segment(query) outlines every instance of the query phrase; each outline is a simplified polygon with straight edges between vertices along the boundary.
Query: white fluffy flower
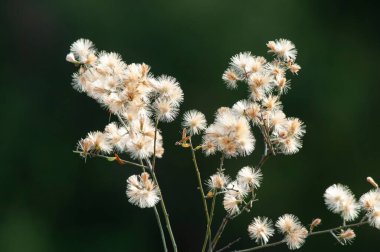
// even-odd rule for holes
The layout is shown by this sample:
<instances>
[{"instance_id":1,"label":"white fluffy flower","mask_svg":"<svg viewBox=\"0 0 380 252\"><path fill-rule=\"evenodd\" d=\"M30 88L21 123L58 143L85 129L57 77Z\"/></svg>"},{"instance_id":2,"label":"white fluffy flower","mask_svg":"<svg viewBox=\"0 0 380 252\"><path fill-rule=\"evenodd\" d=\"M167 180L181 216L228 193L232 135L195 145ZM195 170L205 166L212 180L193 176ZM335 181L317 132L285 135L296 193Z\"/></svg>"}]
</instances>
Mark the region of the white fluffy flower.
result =
<instances>
[{"instance_id":1,"label":"white fluffy flower","mask_svg":"<svg viewBox=\"0 0 380 252\"><path fill-rule=\"evenodd\" d=\"M375 207L376 207L380 208L380 190L378 189L374 189L376 190L372 190L366 193L361 196L359 201L362 208L368 212L373 211Z\"/></svg>"},{"instance_id":2,"label":"white fluffy flower","mask_svg":"<svg viewBox=\"0 0 380 252\"><path fill-rule=\"evenodd\" d=\"M170 100L160 98L156 100L153 105L155 110L156 115L159 120L165 122L172 122L176 117L178 113L178 106Z\"/></svg>"},{"instance_id":3,"label":"white fluffy flower","mask_svg":"<svg viewBox=\"0 0 380 252\"><path fill-rule=\"evenodd\" d=\"M267 217L256 217L248 227L249 237L250 235L251 239L255 239L256 243L260 244L261 245L265 244L269 241L269 237L273 236L274 232L274 231L271 219L270 221Z\"/></svg>"},{"instance_id":4,"label":"white fluffy flower","mask_svg":"<svg viewBox=\"0 0 380 252\"><path fill-rule=\"evenodd\" d=\"M378 229L380 229L380 206L378 205L376 205L372 211L367 214L367 217L368 215L370 225Z\"/></svg>"},{"instance_id":5,"label":"white fluffy flower","mask_svg":"<svg viewBox=\"0 0 380 252\"><path fill-rule=\"evenodd\" d=\"M300 248L303 245L308 234L308 232L305 227L303 227L297 217L291 214L284 214L283 216L279 217L279 218L276 223L276 227L278 228L279 232L285 235L285 240L290 250L291 249L292 250Z\"/></svg>"},{"instance_id":6,"label":"white fluffy flower","mask_svg":"<svg viewBox=\"0 0 380 252\"><path fill-rule=\"evenodd\" d=\"M237 197L234 196L234 195L226 193L224 196L223 203L223 205L225 209L230 215L234 215L240 212L240 210L239 206L242 202L242 200Z\"/></svg>"},{"instance_id":7,"label":"white fluffy flower","mask_svg":"<svg viewBox=\"0 0 380 252\"><path fill-rule=\"evenodd\" d=\"M185 112L183 118L182 126L190 130L192 134L196 135L198 134L206 128L207 124L204 114L196 110L192 110Z\"/></svg>"},{"instance_id":8,"label":"white fluffy flower","mask_svg":"<svg viewBox=\"0 0 380 252\"><path fill-rule=\"evenodd\" d=\"M132 175L127 180L127 189L126 193L128 198L131 203L141 208L149 208L155 206L160 199L159 197L159 193L158 189L154 183L149 177L149 173L143 172L140 176Z\"/></svg>"},{"instance_id":9,"label":"white fluffy flower","mask_svg":"<svg viewBox=\"0 0 380 252\"><path fill-rule=\"evenodd\" d=\"M107 139L105 134L99 131L96 131L88 133L87 138L92 144L94 151L106 153L110 153L112 151L112 147L108 140Z\"/></svg>"},{"instance_id":10,"label":"white fluffy flower","mask_svg":"<svg viewBox=\"0 0 380 252\"><path fill-rule=\"evenodd\" d=\"M219 172L210 176L209 180L207 180L207 185L211 190L214 189L224 189L226 186L230 181L230 180L229 176Z\"/></svg>"},{"instance_id":11,"label":"white fluffy flower","mask_svg":"<svg viewBox=\"0 0 380 252\"><path fill-rule=\"evenodd\" d=\"M295 60L297 55L297 51L294 44L290 41L285 39L278 39L280 40L270 41L267 44L267 45L270 50L268 51L275 54L286 61L291 60Z\"/></svg>"},{"instance_id":12,"label":"white fluffy flower","mask_svg":"<svg viewBox=\"0 0 380 252\"><path fill-rule=\"evenodd\" d=\"M355 199L355 198L350 189L346 186L339 184L335 184L326 189L324 195L325 203L330 211L334 213L340 214L342 218L346 221L352 221L358 217L359 211L359 206Z\"/></svg>"},{"instance_id":13,"label":"white fluffy flower","mask_svg":"<svg viewBox=\"0 0 380 252\"><path fill-rule=\"evenodd\" d=\"M244 186L246 188L250 189L254 189L259 188L262 180L262 174L260 170L247 166L245 166L238 172L237 179L240 185Z\"/></svg>"},{"instance_id":14,"label":"white fluffy flower","mask_svg":"<svg viewBox=\"0 0 380 252\"><path fill-rule=\"evenodd\" d=\"M285 236L285 240L290 250L292 250L299 249L305 242L306 237L307 239L308 233L307 229L303 227L300 227L290 232Z\"/></svg>"},{"instance_id":15,"label":"white fluffy flower","mask_svg":"<svg viewBox=\"0 0 380 252\"><path fill-rule=\"evenodd\" d=\"M280 216L276 223L276 226L279 232L283 234L289 233L297 229L301 226L301 224L299 220L295 215L289 214L285 214L281 216Z\"/></svg>"},{"instance_id":16,"label":"white fluffy flower","mask_svg":"<svg viewBox=\"0 0 380 252\"><path fill-rule=\"evenodd\" d=\"M350 228L346 230L341 230L339 234L338 235L339 240L345 245L346 244L351 244L356 236L355 232L351 229Z\"/></svg>"},{"instance_id":17,"label":"white fluffy flower","mask_svg":"<svg viewBox=\"0 0 380 252\"><path fill-rule=\"evenodd\" d=\"M69 54L66 58L67 60L71 62L76 63L75 61L79 61L81 63L90 63L89 60L92 62L92 60L94 60L96 49L95 51L94 45L90 40L86 39L79 39L72 44L70 48L71 54Z\"/></svg>"}]
</instances>

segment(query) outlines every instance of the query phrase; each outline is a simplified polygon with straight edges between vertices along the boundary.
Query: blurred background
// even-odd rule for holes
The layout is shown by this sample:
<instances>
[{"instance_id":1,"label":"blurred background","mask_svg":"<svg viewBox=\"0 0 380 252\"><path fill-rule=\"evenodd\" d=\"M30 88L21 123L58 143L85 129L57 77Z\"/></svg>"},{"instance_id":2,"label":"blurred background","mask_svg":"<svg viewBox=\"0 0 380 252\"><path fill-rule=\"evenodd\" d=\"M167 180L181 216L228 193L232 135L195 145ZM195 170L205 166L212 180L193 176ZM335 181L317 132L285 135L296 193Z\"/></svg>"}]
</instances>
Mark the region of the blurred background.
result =
<instances>
[{"instance_id":1,"label":"blurred background","mask_svg":"<svg viewBox=\"0 0 380 252\"><path fill-rule=\"evenodd\" d=\"M209 122L213 121L213 114L219 106L232 106L235 101L246 97L246 89L227 90L221 78L231 56L241 51L251 51L255 54L267 56L265 42L278 38L287 38L294 42L299 52L297 61L302 67L300 74L292 79L292 89L283 99L286 115L300 117L308 125L303 149L295 156L280 156L269 160L263 168L264 180L252 212L244 214L228 225L220 243L220 248L239 237L243 238L234 248L246 248L256 245L249 239L246 229L254 216L264 215L274 219L285 213L294 213L307 225L315 216L323 219L322 229L340 224L340 218L326 210L322 196L327 186L338 182L348 185L358 197L371 188L364 178L371 175L380 183L379 126L379 47L378 10L367 1L362 1L359 6L355 1L287 1L283 0L251 1L190 0L176 1L111 0L107 1L74 0L56 1L7 0L1 3L2 52L3 58L0 63L1 122L0 209L0 252L89 251L163 251L153 209L141 209L129 204L125 195L125 178L140 171L134 167L122 166L98 159L83 160L72 152L78 140L91 130L102 130L108 121L108 113L93 100L73 90L70 84L75 67L64 60L71 43L81 37L91 39L100 50L119 52L127 63L144 62L151 65L154 75L167 74L176 77L184 90L185 100L180 112L195 108L205 113ZM180 119L172 123L162 125L166 153L163 159L158 161L158 175L180 251L199 251L205 231L205 221L189 150L173 146L180 137ZM374 251L380 231L366 226L357 230L357 238L353 245L342 247L329 235L310 238L300 251ZM255 152L250 157L226 160L225 165L228 173L234 176L240 167L258 162L263 150L259 132L254 132L258 140ZM215 171L219 160L218 155L207 159L199 154L199 164L204 179ZM218 201L213 230L216 229L226 212ZM279 246L265 251L284 251L287 247Z\"/></svg>"}]
</instances>

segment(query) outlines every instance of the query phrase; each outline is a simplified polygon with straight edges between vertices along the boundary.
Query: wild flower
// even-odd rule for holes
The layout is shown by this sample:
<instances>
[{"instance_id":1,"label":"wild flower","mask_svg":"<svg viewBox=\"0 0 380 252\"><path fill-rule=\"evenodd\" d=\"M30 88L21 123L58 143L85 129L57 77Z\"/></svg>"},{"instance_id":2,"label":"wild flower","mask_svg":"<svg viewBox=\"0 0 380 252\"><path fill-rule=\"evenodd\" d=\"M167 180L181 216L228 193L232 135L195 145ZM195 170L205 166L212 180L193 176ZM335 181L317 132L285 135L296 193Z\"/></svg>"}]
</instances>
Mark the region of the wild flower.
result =
<instances>
[{"instance_id":1,"label":"wild flower","mask_svg":"<svg viewBox=\"0 0 380 252\"><path fill-rule=\"evenodd\" d=\"M202 251L214 252L227 224L244 213L255 211L258 190L262 184L263 176L262 168L267 159L280 154L289 155L297 153L302 147L302 139L306 131L304 122L297 118L286 115L281 99L291 88L290 74L297 75L302 67L295 62L298 52L293 43L285 38L267 42L268 51L275 57L269 60L249 52L239 53L231 57L229 65L221 76L229 89L235 89L244 84L248 91L246 97L227 107L221 107L216 111L213 122L207 126L206 116L198 110L193 109L183 113L181 139L174 144L190 150L198 182L198 186L205 214L206 228ZM72 44L66 60L78 67L78 71L72 75L72 85L75 90L85 93L96 101L107 111L110 121L103 130L92 131L78 141L75 152L84 158L99 157L118 164L138 167L144 171L128 178L126 193L129 202L141 208L153 208L161 234L164 251L168 251L165 236L169 235L174 252L178 251L169 216L158 181L156 173L158 158L162 157L165 151L163 145L163 135L159 127L161 122L173 122L179 113L184 94L178 82L174 77L163 75L157 77L152 74L150 66L144 63L126 63L118 53L97 50L92 42L86 39L79 39ZM282 244L286 244L290 250L299 249L311 235L330 234L342 245L350 244L356 236L353 228L367 224L380 230L380 193L377 182L369 176L366 180L375 188L361 196L358 203L349 187L339 184L335 184L327 188L323 196L327 209L341 216L344 222L337 227L315 232L322 222L321 218L315 218L307 230L294 214L284 214L278 218L274 228L271 220L267 217L255 217L248 226L248 234L259 246L241 251L249 251ZM256 139L253 133L257 131L261 134L264 146L263 154L257 164L242 167L231 180L229 164L224 164L225 159L251 155L255 149ZM220 165L206 181L202 180L197 158L197 152L203 152L204 156L220 155ZM216 233L212 232L214 212L217 205L217 197L223 197L222 204L226 214ZM269 244L269 240L275 233L275 227L283 239ZM361 212L365 212L360 222L347 224L358 218ZM165 218L166 233L161 222L161 214ZM162 214L155 207L160 202ZM210 190L205 195L204 184ZM200 143L195 139L200 134ZM122 157L126 156L133 160L126 160ZM227 248L233 245L238 240L229 244Z\"/></svg>"},{"instance_id":2,"label":"wild flower","mask_svg":"<svg viewBox=\"0 0 380 252\"><path fill-rule=\"evenodd\" d=\"M251 239L255 239L256 243L260 244L261 245L266 244L269 240L269 239L272 235L273 237L274 231L271 219L270 221L267 217L256 217L248 227L249 237L250 235Z\"/></svg>"}]
</instances>

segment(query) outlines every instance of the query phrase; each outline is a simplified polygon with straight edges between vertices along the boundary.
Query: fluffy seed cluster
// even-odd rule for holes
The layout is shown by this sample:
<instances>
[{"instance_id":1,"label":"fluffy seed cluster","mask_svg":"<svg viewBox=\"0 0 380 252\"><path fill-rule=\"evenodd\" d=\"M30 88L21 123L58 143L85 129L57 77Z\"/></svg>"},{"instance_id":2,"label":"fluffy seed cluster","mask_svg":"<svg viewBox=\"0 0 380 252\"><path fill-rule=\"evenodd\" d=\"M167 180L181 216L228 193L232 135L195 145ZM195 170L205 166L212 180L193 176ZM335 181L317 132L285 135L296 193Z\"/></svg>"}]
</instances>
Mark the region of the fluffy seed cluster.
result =
<instances>
[{"instance_id":1,"label":"fluffy seed cluster","mask_svg":"<svg viewBox=\"0 0 380 252\"><path fill-rule=\"evenodd\" d=\"M226 211L232 216L241 213L241 206L244 200L247 195L253 194L254 190L260 187L262 179L262 175L261 171L247 166L240 169L235 180L227 184L227 185L224 189L224 194L223 205ZM212 180L212 177L209 179Z\"/></svg>"},{"instance_id":2,"label":"fluffy seed cluster","mask_svg":"<svg viewBox=\"0 0 380 252\"><path fill-rule=\"evenodd\" d=\"M129 197L129 202L141 208L149 208L155 206L160 199L158 190L153 181L149 177L149 173L143 172L140 176L134 175L130 176L127 180L127 188L126 192L128 199Z\"/></svg>"},{"instance_id":3,"label":"fluffy seed cluster","mask_svg":"<svg viewBox=\"0 0 380 252\"><path fill-rule=\"evenodd\" d=\"M179 107L183 100L183 92L175 78L167 76L154 77L150 72L150 67L145 64L125 63L119 54L113 52L97 51L93 43L86 39L80 39L71 45L70 52L65 59L79 67L79 71L73 74L72 86L80 92L84 92L97 101L111 113L118 117L121 124L112 123L107 126L104 132L95 131L88 134L86 138L79 140L78 149L83 157L93 153L128 152L132 158L141 159L152 156L154 152L153 148L155 123L156 120L167 122L173 121L177 115ZM157 157L161 157L163 153L162 138L159 131L157 135L156 153Z\"/></svg>"},{"instance_id":4,"label":"fluffy seed cluster","mask_svg":"<svg viewBox=\"0 0 380 252\"><path fill-rule=\"evenodd\" d=\"M274 232L272 221L270 220L266 217L256 217L248 227L248 232L251 239L255 239L256 243L262 245L266 244L269 240L270 237L273 236Z\"/></svg>"},{"instance_id":5,"label":"fluffy seed cluster","mask_svg":"<svg viewBox=\"0 0 380 252\"><path fill-rule=\"evenodd\" d=\"M228 183L229 185L230 180L229 176L221 172L217 172L216 174L211 175L209 179L207 180L206 184L209 188L211 190L220 190L225 189Z\"/></svg>"},{"instance_id":6,"label":"fluffy seed cluster","mask_svg":"<svg viewBox=\"0 0 380 252\"><path fill-rule=\"evenodd\" d=\"M232 157L250 155L254 149L255 139L252 133L248 120L238 114L232 109L226 107L222 107L217 111L214 123L208 126L203 137L202 149L206 155L210 155L214 154L218 151L222 152L227 158Z\"/></svg>"},{"instance_id":7,"label":"fluffy seed cluster","mask_svg":"<svg viewBox=\"0 0 380 252\"><path fill-rule=\"evenodd\" d=\"M290 89L290 82L287 78L287 71L297 74L300 69L299 65L295 63L297 52L293 43L288 40L282 39L273 41L269 41L267 45L270 53L274 54L275 58L269 62L264 57L252 55L250 52L239 53L231 58L230 66L224 73L222 78L226 83L228 88L236 88L239 82L245 83L248 87L249 95L248 99L239 101L233 105L232 109L222 108L216 114L215 122L208 127L204 136L203 149L207 155L220 151L224 153L228 156L247 155L253 151L255 142L247 122L251 122L259 127L264 134L271 151L276 153L291 154L297 153L302 146L302 138L305 133L305 126L303 122L297 118L287 117L283 111L283 107L280 98ZM244 130L246 139L239 135L237 130Z\"/></svg>"},{"instance_id":8,"label":"fluffy seed cluster","mask_svg":"<svg viewBox=\"0 0 380 252\"><path fill-rule=\"evenodd\" d=\"M340 184L335 184L326 189L324 196L324 200L326 205L329 210L336 214L340 214L344 221L351 221L355 220L358 216L360 207L356 200L354 195L348 187Z\"/></svg>"},{"instance_id":9,"label":"fluffy seed cluster","mask_svg":"<svg viewBox=\"0 0 380 252\"><path fill-rule=\"evenodd\" d=\"M192 135L196 135L200 133L206 128L207 124L204 114L196 110L191 110L184 113L183 120L182 124L183 128L189 129Z\"/></svg>"},{"instance_id":10,"label":"fluffy seed cluster","mask_svg":"<svg viewBox=\"0 0 380 252\"><path fill-rule=\"evenodd\" d=\"M293 250L298 249L303 245L308 235L308 232L306 228L302 226L300 222L297 217L291 214L284 214L283 216L279 217L279 218L276 223L277 228L280 233L285 235L285 240L289 248L289 249Z\"/></svg>"},{"instance_id":11,"label":"fluffy seed cluster","mask_svg":"<svg viewBox=\"0 0 380 252\"><path fill-rule=\"evenodd\" d=\"M359 201L362 208L365 211L369 221L370 225L378 229L380 229L380 189L376 188L362 195Z\"/></svg>"},{"instance_id":12,"label":"fluffy seed cluster","mask_svg":"<svg viewBox=\"0 0 380 252\"><path fill-rule=\"evenodd\" d=\"M355 232L351 229L349 228L346 230L341 230L337 236L343 245L350 244L351 244L356 236Z\"/></svg>"}]
</instances>

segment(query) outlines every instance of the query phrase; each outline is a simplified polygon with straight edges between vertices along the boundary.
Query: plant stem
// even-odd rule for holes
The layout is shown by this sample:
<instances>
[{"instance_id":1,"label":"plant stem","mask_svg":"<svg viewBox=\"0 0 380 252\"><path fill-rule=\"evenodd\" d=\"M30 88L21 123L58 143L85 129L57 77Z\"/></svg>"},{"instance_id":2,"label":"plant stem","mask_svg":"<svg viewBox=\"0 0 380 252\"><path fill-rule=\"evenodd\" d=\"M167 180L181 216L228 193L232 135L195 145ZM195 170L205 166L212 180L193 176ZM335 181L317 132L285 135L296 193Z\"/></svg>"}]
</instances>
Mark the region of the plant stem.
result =
<instances>
[{"instance_id":1,"label":"plant stem","mask_svg":"<svg viewBox=\"0 0 380 252\"><path fill-rule=\"evenodd\" d=\"M214 214L215 205L216 199L216 190L213 190L212 193L213 196L212 200L212 204L210 212L210 217L208 222L207 227L208 232L206 233L205 240L209 239L209 252L212 252L213 249L212 244L211 238L212 236L211 231L211 227ZM218 169L218 172L222 172L223 170L224 160L225 156L222 152L222 155L220 159L220 165Z\"/></svg>"},{"instance_id":2,"label":"plant stem","mask_svg":"<svg viewBox=\"0 0 380 252\"><path fill-rule=\"evenodd\" d=\"M152 168L152 164L151 164L149 159L147 158L146 157L146 161L150 170L154 181L159 190L161 199L160 201L161 207L163 211L165 219L167 229L168 229L169 234L173 248L174 252L176 252L178 251L174 236L172 231L168 213L166 209L166 208L162 194L161 189L158 183L157 178L153 169Z\"/></svg>"},{"instance_id":3,"label":"plant stem","mask_svg":"<svg viewBox=\"0 0 380 252\"><path fill-rule=\"evenodd\" d=\"M154 139L154 147L152 161L152 167L153 171L155 169L156 159L156 150L157 134L157 130L159 129L157 129L159 121L159 118L157 118L155 124Z\"/></svg>"},{"instance_id":4,"label":"plant stem","mask_svg":"<svg viewBox=\"0 0 380 252\"><path fill-rule=\"evenodd\" d=\"M221 252L229 248L234 244L240 241L241 239L241 237L240 237L235 240L231 242L224 247L216 251L217 252Z\"/></svg>"},{"instance_id":5,"label":"plant stem","mask_svg":"<svg viewBox=\"0 0 380 252\"><path fill-rule=\"evenodd\" d=\"M142 168L147 168L149 167L140 164L125 160L121 159L119 160L123 162L123 163L128 164ZM101 155L102 154L98 154L90 153L92 154L88 154L86 155L97 157L103 158L109 160L114 158L116 157ZM84 154L86 153L79 151L73 151L73 153Z\"/></svg>"},{"instance_id":6,"label":"plant stem","mask_svg":"<svg viewBox=\"0 0 380 252\"><path fill-rule=\"evenodd\" d=\"M226 215L226 216L223 220L213 240L212 244L212 248L213 250L216 246L225 228L229 221L237 217L238 216L247 209L254 199L255 198L252 198L249 203L245 205L245 206L240 213L234 216L232 216ZM268 152L268 146L266 142L265 143L265 148L264 153L261 159L256 167L257 169L261 169L265 162L267 161L271 154L271 152ZM263 137L265 138L264 134L263 132Z\"/></svg>"},{"instance_id":7,"label":"plant stem","mask_svg":"<svg viewBox=\"0 0 380 252\"><path fill-rule=\"evenodd\" d=\"M337 230L344 229L352 227L356 227L364 225L370 223L367 221L360 221L360 222L337 227L320 231L309 233L306 238L310 237L311 236L329 233L332 233ZM250 248L241 250L236 250L233 252L248 252L265 248L276 246L287 242L285 240L281 240L276 242L270 243L263 245Z\"/></svg>"},{"instance_id":8,"label":"plant stem","mask_svg":"<svg viewBox=\"0 0 380 252\"><path fill-rule=\"evenodd\" d=\"M165 236L162 226L159 214L157 210L156 206L154 206L154 210L157 221L160 231L162 241L164 249L165 252L169 251L168 250L167 248Z\"/></svg>"},{"instance_id":9,"label":"plant stem","mask_svg":"<svg viewBox=\"0 0 380 252\"><path fill-rule=\"evenodd\" d=\"M232 216L226 215L223 219L221 224L212 242L212 250L215 249L216 246L225 228L229 221L229 220L233 219L230 217Z\"/></svg>"},{"instance_id":10,"label":"plant stem","mask_svg":"<svg viewBox=\"0 0 380 252\"><path fill-rule=\"evenodd\" d=\"M208 208L206 200L205 195L202 184L202 181L196 158L195 151L192 142L191 135L189 138L190 147L191 147L192 158L195 169L198 182L198 188L199 188L203 204L205 213L207 226L205 238L202 248L202 252L204 252L207 244L208 233L212 234L211 233L211 230L208 224L210 220L209 214L208 212Z\"/></svg>"}]
</instances>

